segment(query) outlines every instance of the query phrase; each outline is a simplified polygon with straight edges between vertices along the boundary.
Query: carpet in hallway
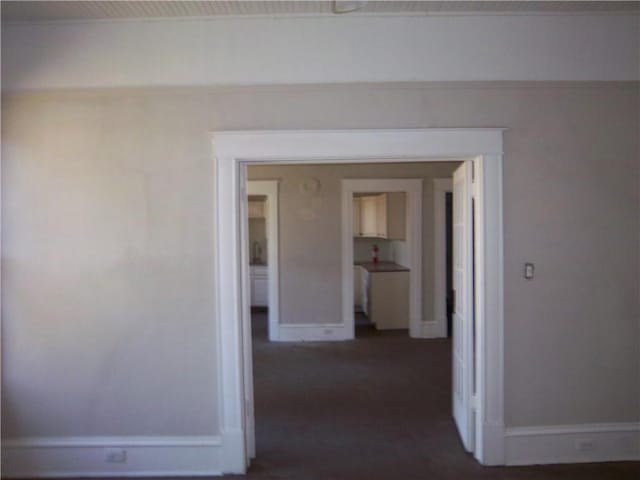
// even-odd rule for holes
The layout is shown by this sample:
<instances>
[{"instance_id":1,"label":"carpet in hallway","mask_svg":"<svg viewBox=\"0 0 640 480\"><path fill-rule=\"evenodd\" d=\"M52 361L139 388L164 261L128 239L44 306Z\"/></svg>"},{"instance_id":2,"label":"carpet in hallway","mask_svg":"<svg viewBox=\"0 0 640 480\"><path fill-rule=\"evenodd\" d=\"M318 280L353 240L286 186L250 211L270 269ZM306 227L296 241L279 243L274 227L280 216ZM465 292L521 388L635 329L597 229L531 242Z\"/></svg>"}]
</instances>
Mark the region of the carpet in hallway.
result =
<instances>
[{"instance_id":1,"label":"carpet in hallway","mask_svg":"<svg viewBox=\"0 0 640 480\"><path fill-rule=\"evenodd\" d=\"M364 328L353 342L273 343L267 341L266 314L255 314L254 319L254 368L257 454L247 475L234 478L298 480L477 479L640 479L640 462L631 462L520 467L483 467L464 451L451 416L451 344L449 339L409 339L406 331L378 332Z\"/></svg>"}]
</instances>

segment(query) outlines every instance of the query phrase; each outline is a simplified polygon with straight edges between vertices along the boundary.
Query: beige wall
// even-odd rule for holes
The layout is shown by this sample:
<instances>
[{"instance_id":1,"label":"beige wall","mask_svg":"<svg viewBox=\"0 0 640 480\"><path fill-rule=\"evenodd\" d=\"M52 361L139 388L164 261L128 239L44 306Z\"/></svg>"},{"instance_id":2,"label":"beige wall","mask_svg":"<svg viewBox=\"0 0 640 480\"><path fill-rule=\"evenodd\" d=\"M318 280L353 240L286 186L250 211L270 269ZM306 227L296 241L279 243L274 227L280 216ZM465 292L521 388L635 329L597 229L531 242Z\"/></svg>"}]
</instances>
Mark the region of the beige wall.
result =
<instances>
[{"instance_id":1,"label":"beige wall","mask_svg":"<svg viewBox=\"0 0 640 480\"><path fill-rule=\"evenodd\" d=\"M213 170L208 132L219 129L374 128L391 127L505 127L504 203L505 253L505 403L507 426L640 421L640 272L639 84L477 84L336 85L214 89L57 92L3 98L2 109L2 256L2 383L3 435L175 435L217 432L213 257ZM536 262L536 279L522 280L521 268L524 261Z\"/></svg>"},{"instance_id":2,"label":"beige wall","mask_svg":"<svg viewBox=\"0 0 640 480\"><path fill-rule=\"evenodd\" d=\"M427 163L325 165L305 166L295 165L249 166L248 179L279 179L280 235L280 278L281 324L308 323L338 323L342 322L341 270L341 179L352 178L423 178L423 257L421 273L423 281L423 321L434 320L434 208L432 179L451 177L457 164L453 162ZM319 192L312 197L300 191L299 184L309 177L318 179L321 186Z\"/></svg>"}]
</instances>

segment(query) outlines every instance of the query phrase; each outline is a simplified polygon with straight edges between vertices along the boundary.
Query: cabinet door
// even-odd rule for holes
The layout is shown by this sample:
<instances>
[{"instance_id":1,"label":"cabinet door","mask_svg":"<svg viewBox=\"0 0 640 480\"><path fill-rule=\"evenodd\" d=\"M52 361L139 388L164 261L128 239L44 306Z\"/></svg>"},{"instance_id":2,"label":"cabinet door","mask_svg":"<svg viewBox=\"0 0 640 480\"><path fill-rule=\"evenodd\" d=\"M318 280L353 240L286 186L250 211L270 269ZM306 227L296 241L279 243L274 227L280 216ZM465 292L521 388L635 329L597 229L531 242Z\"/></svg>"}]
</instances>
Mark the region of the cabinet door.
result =
<instances>
[{"instance_id":1,"label":"cabinet door","mask_svg":"<svg viewBox=\"0 0 640 480\"><path fill-rule=\"evenodd\" d=\"M383 273L372 273L369 284L370 304L370 319L379 330L392 329L409 329L409 272L385 272Z\"/></svg>"},{"instance_id":2,"label":"cabinet door","mask_svg":"<svg viewBox=\"0 0 640 480\"><path fill-rule=\"evenodd\" d=\"M353 273L353 287L354 305L354 309L359 309L362 305L362 286L361 271L361 267L357 266L354 266Z\"/></svg>"},{"instance_id":3,"label":"cabinet door","mask_svg":"<svg viewBox=\"0 0 640 480\"><path fill-rule=\"evenodd\" d=\"M362 309L365 315L369 316L369 276L370 278L369 272L364 269L361 269L361 297L362 301L361 303Z\"/></svg>"},{"instance_id":4,"label":"cabinet door","mask_svg":"<svg viewBox=\"0 0 640 480\"><path fill-rule=\"evenodd\" d=\"M362 235L361 226L361 197L353 197L353 236L358 237Z\"/></svg>"},{"instance_id":5,"label":"cabinet door","mask_svg":"<svg viewBox=\"0 0 640 480\"><path fill-rule=\"evenodd\" d=\"M265 214L264 210L265 202L261 201L248 201L248 208L249 218L265 218Z\"/></svg>"},{"instance_id":6,"label":"cabinet door","mask_svg":"<svg viewBox=\"0 0 640 480\"><path fill-rule=\"evenodd\" d=\"M376 230L377 236L383 238L387 238L387 194L382 194L375 197L376 215Z\"/></svg>"},{"instance_id":7,"label":"cabinet door","mask_svg":"<svg viewBox=\"0 0 640 480\"><path fill-rule=\"evenodd\" d=\"M362 236L371 237L377 236L377 225L376 202L376 196L367 196L365 197L360 197L361 201L361 232Z\"/></svg>"}]
</instances>

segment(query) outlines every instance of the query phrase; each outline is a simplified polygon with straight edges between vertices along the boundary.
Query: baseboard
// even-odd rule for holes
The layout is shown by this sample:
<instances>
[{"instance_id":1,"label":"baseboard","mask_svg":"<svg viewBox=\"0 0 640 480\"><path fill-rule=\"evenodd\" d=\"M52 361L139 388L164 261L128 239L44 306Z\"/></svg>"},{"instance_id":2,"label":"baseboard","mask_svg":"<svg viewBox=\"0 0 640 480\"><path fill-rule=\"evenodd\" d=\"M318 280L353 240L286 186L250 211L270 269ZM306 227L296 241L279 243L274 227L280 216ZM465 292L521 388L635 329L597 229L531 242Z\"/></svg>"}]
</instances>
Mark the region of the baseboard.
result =
<instances>
[{"instance_id":1,"label":"baseboard","mask_svg":"<svg viewBox=\"0 0 640 480\"><path fill-rule=\"evenodd\" d=\"M420 329L419 338L443 338L447 336L446 327L446 322L441 322L430 320L432 321L422 321L420 325Z\"/></svg>"},{"instance_id":2,"label":"baseboard","mask_svg":"<svg viewBox=\"0 0 640 480\"><path fill-rule=\"evenodd\" d=\"M482 432L475 432L481 435L482 448L476 448L475 455L482 465L489 466L505 465L505 459L504 447L505 441L505 431L503 423L485 423L482 428ZM479 439L476 436L476 441Z\"/></svg>"},{"instance_id":3,"label":"baseboard","mask_svg":"<svg viewBox=\"0 0 640 480\"><path fill-rule=\"evenodd\" d=\"M245 436L242 430L236 429L223 431L221 435L222 444L218 452L219 458L219 470L225 474L245 474L247 465L245 455L246 449Z\"/></svg>"},{"instance_id":4,"label":"baseboard","mask_svg":"<svg viewBox=\"0 0 640 480\"><path fill-rule=\"evenodd\" d=\"M70 477L132 477L155 476L204 476L219 475L223 472L220 436L189 436L185 437L36 437L13 439L4 439L2 443L2 478L47 478ZM124 463L108 463L106 459L107 453L124 451L126 456Z\"/></svg>"},{"instance_id":5,"label":"baseboard","mask_svg":"<svg viewBox=\"0 0 640 480\"><path fill-rule=\"evenodd\" d=\"M640 460L640 423L611 423L578 425L509 428L505 429L505 464L510 465L522 465L568 463L578 463Z\"/></svg>"},{"instance_id":6,"label":"baseboard","mask_svg":"<svg viewBox=\"0 0 640 480\"><path fill-rule=\"evenodd\" d=\"M285 342L302 342L325 341L339 341L348 340L353 338L353 332L348 332L344 324L279 324L278 341Z\"/></svg>"}]
</instances>

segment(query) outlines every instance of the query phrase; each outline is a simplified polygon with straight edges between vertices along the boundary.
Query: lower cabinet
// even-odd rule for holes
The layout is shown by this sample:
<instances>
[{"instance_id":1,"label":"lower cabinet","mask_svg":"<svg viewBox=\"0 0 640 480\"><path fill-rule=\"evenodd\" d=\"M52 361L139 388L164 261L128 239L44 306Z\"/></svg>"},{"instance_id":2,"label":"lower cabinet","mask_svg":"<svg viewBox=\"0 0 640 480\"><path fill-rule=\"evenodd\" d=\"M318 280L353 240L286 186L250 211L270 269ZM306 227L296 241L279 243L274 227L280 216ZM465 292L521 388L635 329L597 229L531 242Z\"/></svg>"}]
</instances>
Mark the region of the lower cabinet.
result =
<instances>
[{"instance_id":1,"label":"lower cabinet","mask_svg":"<svg viewBox=\"0 0 640 480\"><path fill-rule=\"evenodd\" d=\"M375 272L367 275L367 308L365 312L377 330L394 329L409 329L409 271L400 272Z\"/></svg>"},{"instance_id":2,"label":"lower cabinet","mask_svg":"<svg viewBox=\"0 0 640 480\"><path fill-rule=\"evenodd\" d=\"M354 307L354 311L362 311L362 267L354 265L353 274L353 287Z\"/></svg>"},{"instance_id":3,"label":"lower cabinet","mask_svg":"<svg viewBox=\"0 0 640 480\"><path fill-rule=\"evenodd\" d=\"M268 270L266 266L250 266L250 276L251 306L262 307L268 307Z\"/></svg>"},{"instance_id":4,"label":"lower cabinet","mask_svg":"<svg viewBox=\"0 0 640 480\"><path fill-rule=\"evenodd\" d=\"M370 274L368 270L361 268L361 302L362 310L368 318L370 315L370 308L369 297L370 299L369 284Z\"/></svg>"}]
</instances>

